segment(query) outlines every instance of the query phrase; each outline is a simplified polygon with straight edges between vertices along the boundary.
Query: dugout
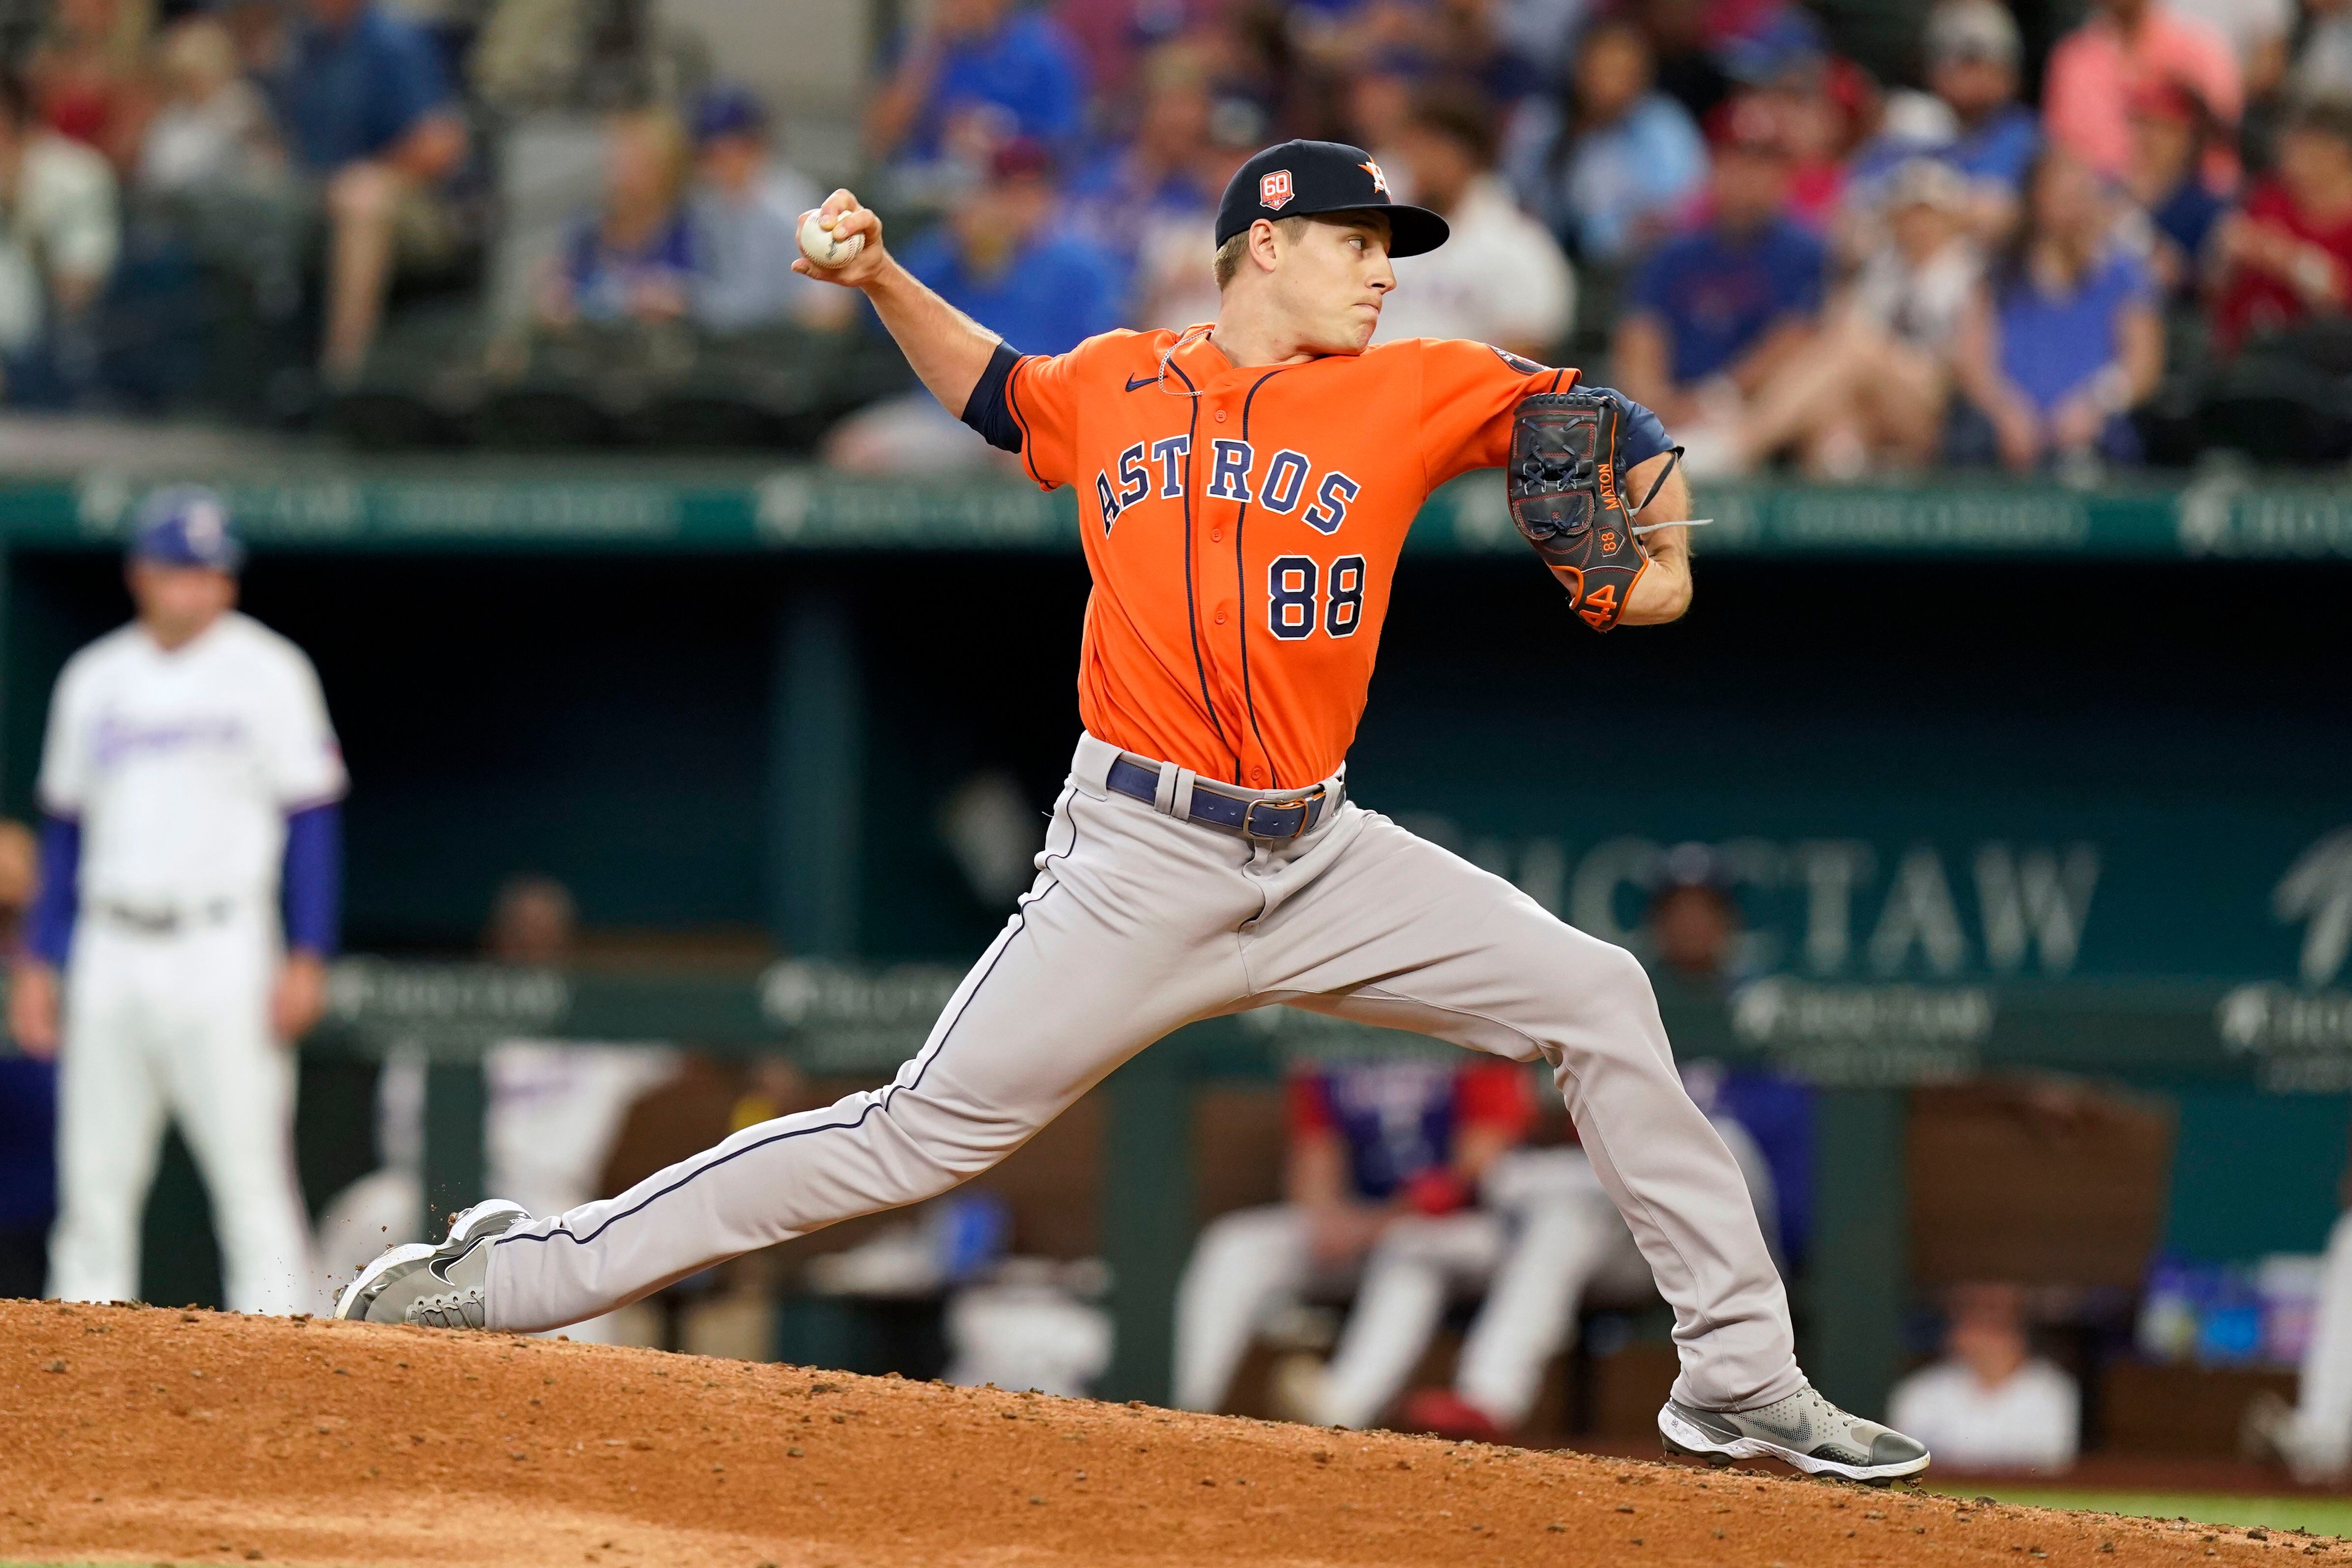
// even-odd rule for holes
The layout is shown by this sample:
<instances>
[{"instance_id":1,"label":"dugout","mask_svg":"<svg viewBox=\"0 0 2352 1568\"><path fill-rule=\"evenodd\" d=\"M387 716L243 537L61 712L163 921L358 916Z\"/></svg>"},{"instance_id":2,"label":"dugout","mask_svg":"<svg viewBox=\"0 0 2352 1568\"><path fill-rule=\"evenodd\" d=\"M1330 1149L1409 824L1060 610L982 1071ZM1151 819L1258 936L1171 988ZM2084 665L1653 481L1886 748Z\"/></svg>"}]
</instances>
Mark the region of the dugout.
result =
<instances>
[{"instance_id":1,"label":"dugout","mask_svg":"<svg viewBox=\"0 0 2352 1568\"><path fill-rule=\"evenodd\" d=\"M1588 930L1634 941L1647 869L1664 846L1703 839L1736 862L1759 1004L1683 1031L1685 1037L1822 1083L1814 1245L1808 1353L1825 1387L1867 1407L1901 1355L1906 1105L1912 1086L2011 1064L2119 1077L2176 1097L2180 1122L2165 1244L2195 1256L2316 1248L2343 1159L2352 1048L2314 1008L2345 984L2326 913L2352 893L2323 847L2352 820L2352 652L2339 624L2352 578L2352 506L2328 487L2210 477L2180 489L1738 488L1704 494L1698 603L1681 626L1591 637L1522 552L1484 475L1436 497L1409 545L1350 780L1359 796L1497 870ZM246 604L315 657L351 763L349 942L354 952L420 959L467 952L497 881L524 868L564 879L592 926L674 955L957 963L979 951L1004 917L941 839L941 806L976 776L1003 778L1039 810L1050 804L1075 729L1074 657L1085 584L1069 501L1013 486L872 485L713 466L482 466L441 462L229 478L256 546ZM27 810L47 687L65 655L123 614L113 554L133 484L98 478L0 489L6 574L0 764L8 810ZM1187 1208L1185 1082L1267 1070L1265 1047L1155 1050L1120 1076L1107 1121L1106 1234L1158 1232ZM1181 1239L1123 1255L1121 1393L1150 1394L1164 1374L1165 1300ZM306 1118L315 1193L361 1130L321 1058Z\"/></svg>"}]
</instances>

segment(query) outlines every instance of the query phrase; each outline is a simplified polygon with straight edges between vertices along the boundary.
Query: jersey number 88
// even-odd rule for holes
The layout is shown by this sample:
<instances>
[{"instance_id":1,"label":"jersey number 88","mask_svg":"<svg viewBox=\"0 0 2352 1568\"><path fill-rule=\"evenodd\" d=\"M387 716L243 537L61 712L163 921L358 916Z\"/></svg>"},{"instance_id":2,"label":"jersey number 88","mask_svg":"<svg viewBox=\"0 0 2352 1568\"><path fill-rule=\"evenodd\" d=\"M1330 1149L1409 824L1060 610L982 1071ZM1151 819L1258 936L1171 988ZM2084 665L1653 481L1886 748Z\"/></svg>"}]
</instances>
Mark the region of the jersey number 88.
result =
<instances>
[{"instance_id":1,"label":"jersey number 88","mask_svg":"<svg viewBox=\"0 0 2352 1568\"><path fill-rule=\"evenodd\" d=\"M1352 636L1360 625L1365 588L1366 563L1360 555L1342 556L1332 562L1328 574L1328 596L1323 599L1318 589L1327 575L1314 560L1302 555L1286 555L1272 561L1269 569L1268 626L1274 636L1284 640L1298 640L1313 636L1319 621L1327 635L1337 638Z\"/></svg>"}]
</instances>

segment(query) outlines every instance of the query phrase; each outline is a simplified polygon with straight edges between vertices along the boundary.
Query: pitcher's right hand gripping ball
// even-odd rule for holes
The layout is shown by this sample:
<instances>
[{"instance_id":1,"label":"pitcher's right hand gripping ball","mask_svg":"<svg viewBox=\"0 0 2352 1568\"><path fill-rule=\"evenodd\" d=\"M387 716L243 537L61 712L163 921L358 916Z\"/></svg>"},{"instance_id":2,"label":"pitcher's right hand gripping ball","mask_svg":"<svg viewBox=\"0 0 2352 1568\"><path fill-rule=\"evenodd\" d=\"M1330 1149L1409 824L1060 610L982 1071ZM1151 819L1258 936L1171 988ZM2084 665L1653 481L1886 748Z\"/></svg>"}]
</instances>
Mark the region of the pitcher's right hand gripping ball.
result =
<instances>
[{"instance_id":1,"label":"pitcher's right hand gripping ball","mask_svg":"<svg viewBox=\"0 0 2352 1568\"><path fill-rule=\"evenodd\" d=\"M1565 393L1529 395L1516 407L1506 491L1514 523L1569 592L1573 611L1599 632L1607 632L1618 623L1638 577L1650 563L1633 531L1633 517L1618 488L1626 468L1627 410L1613 394L1579 387Z\"/></svg>"},{"instance_id":2,"label":"pitcher's right hand gripping ball","mask_svg":"<svg viewBox=\"0 0 2352 1568\"><path fill-rule=\"evenodd\" d=\"M864 248L865 237L861 232L840 236L834 233L835 216L817 208L803 215L798 232L798 245L804 257L819 268L832 269L843 267Z\"/></svg>"}]
</instances>

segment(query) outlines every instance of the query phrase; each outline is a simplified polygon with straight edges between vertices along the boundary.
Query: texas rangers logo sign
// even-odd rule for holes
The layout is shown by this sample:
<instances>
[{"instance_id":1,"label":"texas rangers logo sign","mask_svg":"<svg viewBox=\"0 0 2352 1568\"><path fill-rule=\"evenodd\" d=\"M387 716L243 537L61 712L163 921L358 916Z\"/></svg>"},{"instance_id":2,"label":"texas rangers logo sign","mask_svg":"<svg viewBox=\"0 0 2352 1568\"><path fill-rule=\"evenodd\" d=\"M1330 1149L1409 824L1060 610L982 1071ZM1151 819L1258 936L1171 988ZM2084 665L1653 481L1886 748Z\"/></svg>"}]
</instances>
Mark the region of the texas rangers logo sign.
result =
<instances>
[{"instance_id":1,"label":"texas rangers logo sign","mask_svg":"<svg viewBox=\"0 0 2352 1568\"><path fill-rule=\"evenodd\" d=\"M1382 171L1375 161L1368 160L1358 166L1369 174L1371 179L1373 192L1383 195L1390 194Z\"/></svg>"},{"instance_id":2,"label":"texas rangers logo sign","mask_svg":"<svg viewBox=\"0 0 2352 1568\"><path fill-rule=\"evenodd\" d=\"M1260 199L1262 206L1269 210L1278 211L1294 198L1295 193L1292 173L1286 169L1269 172L1262 176L1260 183Z\"/></svg>"}]
</instances>

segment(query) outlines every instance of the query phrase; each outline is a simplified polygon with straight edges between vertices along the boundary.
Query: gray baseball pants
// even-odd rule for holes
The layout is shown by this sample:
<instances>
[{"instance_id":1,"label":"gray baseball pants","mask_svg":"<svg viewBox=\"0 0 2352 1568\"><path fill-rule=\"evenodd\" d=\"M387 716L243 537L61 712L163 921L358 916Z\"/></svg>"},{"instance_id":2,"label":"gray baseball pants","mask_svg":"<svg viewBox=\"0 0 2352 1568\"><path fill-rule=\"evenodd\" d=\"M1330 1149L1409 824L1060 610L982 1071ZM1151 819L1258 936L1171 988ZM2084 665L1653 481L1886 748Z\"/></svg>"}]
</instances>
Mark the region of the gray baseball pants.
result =
<instances>
[{"instance_id":1,"label":"gray baseball pants","mask_svg":"<svg viewBox=\"0 0 2352 1568\"><path fill-rule=\"evenodd\" d=\"M887 1086L747 1129L621 1194L518 1227L497 1241L488 1272L487 1321L497 1330L545 1331L611 1310L709 1265L851 1217L922 1201L991 1168L1134 1054L1186 1023L1277 1003L1430 1036L1510 1059L1549 1062L1596 1173L1627 1222L1675 1314L1681 1368L1674 1396L1700 1408L1751 1408L1801 1387L1785 1294L1733 1155L1681 1086L1646 974L1633 955L1565 925L1512 886L1349 801L1295 841L1255 842L1180 818L1194 775L1166 763L1157 806L1108 792L1104 780L1118 751L1090 735L1082 738L1029 894L951 999L924 1047Z\"/></svg>"}]
</instances>

